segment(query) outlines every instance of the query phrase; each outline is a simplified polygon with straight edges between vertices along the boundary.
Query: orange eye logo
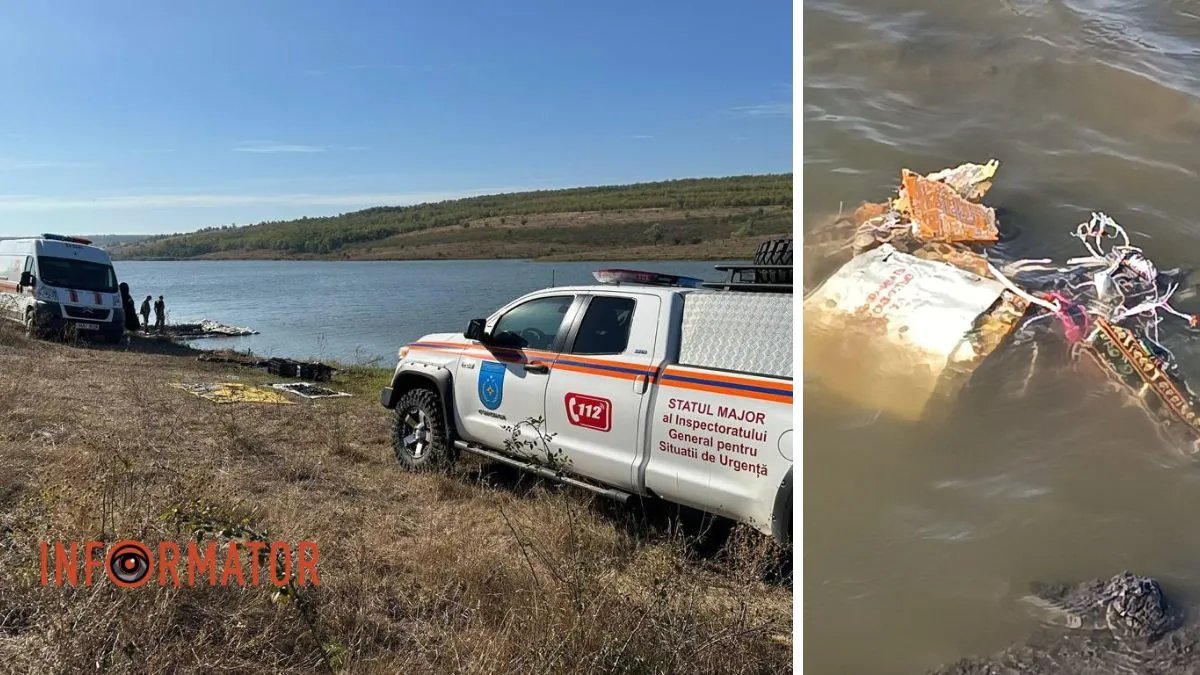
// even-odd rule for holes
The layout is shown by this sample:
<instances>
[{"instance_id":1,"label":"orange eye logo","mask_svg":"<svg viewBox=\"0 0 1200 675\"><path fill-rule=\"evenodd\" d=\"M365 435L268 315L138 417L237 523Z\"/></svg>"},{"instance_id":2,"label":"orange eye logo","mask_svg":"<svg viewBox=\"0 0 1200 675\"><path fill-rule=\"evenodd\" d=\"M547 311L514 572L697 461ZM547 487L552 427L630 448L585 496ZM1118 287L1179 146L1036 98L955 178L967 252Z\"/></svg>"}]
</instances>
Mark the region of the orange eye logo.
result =
<instances>
[{"instance_id":1,"label":"orange eye logo","mask_svg":"<svg viewBox=\"0 0 1200 675\"><path fill-rule=\"evenodd\" d=\"M126 540L117 543L109 551L106 563L110 580L115 584L124 588L133 588L145 584L149 577L150 569L150 550L140 542L131 540Z\"/></svg>"}]
</instances>

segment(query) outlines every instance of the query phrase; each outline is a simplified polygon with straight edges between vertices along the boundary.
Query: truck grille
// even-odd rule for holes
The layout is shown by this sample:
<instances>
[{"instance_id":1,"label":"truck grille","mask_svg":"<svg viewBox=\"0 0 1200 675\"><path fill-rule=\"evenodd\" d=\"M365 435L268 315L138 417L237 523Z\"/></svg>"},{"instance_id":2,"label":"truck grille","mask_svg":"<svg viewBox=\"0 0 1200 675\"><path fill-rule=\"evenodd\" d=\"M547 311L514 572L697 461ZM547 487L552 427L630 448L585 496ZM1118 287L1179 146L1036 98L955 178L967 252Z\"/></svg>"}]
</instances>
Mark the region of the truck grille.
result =
<instances>
[{"instance_id":1,"label":"truck grille","mask_svg":"<svg viewBox=\"0 0 1200 675\"><path fill-rule=\"evenodd\" d=\"M111 310L100 308L95 308L64 305L64 311L66 316L70 318L107 321Z\"/></svg>"}]
</instances>

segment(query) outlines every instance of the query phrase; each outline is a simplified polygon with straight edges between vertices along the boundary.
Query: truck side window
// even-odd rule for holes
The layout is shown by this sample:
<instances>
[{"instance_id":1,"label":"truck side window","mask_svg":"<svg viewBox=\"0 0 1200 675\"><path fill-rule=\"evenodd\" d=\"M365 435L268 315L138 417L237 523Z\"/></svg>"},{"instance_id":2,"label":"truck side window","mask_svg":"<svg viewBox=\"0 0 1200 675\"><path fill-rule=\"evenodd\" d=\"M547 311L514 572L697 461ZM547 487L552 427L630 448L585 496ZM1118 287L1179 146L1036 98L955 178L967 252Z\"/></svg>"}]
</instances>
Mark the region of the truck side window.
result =
<instances>
[{"instance_id":1,"label":"truck side window","mask_svg":"<svg viewBox=\"0 0 1200 675\"><path fill-rule=\"evenodd\" d=\"M632 298L597 296L591 299L578 331L571 353L603 355L623 353L627 347L632 323L632 317L636 303Z\"/></svg>"},{"instance_id":2,"label":"truck side window","mask_svg":"<svg viewBox=\"0 0 1200 675\"><path fill-rule=\"evenodd\" d=\"M491 332L493 342L507 347L546 350L550 349L559 331L567 312L574 300L573 295L537 298L521 304L511 309L498 320Z\"/></svg>"}]
</instances>

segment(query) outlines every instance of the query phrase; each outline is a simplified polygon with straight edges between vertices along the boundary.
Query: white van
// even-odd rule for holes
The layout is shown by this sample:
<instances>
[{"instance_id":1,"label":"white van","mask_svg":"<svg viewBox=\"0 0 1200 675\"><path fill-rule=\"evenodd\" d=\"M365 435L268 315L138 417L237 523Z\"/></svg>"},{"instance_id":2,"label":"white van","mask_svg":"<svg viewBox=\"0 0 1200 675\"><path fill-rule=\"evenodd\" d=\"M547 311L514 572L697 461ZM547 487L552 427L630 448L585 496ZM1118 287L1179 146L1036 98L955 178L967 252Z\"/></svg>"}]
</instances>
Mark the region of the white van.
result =
<instances>
[{"instance_id":1,"label":"white van","mask_svg":"<svg viewBox=\"0 0 1200 675\"><path fill-rule=\"evenodd\" d=\"M0 317L23 323L31 334L62 332L69 328L81 335L95 335L115 344L124 335L124 315L115 272L107 251L90 245L88 240L45 233L39 238L0 240Z\"/></svg>"}]
</instances>

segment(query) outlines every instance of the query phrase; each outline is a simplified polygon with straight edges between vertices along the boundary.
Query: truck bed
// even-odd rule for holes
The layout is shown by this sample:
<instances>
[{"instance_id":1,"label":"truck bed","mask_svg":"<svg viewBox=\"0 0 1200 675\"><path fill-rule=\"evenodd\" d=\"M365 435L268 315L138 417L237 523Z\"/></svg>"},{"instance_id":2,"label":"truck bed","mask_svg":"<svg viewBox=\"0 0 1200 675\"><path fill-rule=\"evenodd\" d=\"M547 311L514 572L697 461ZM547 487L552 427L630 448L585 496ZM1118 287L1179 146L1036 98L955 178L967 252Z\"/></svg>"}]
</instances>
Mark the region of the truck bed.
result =
<instances>
[{"instance_id":1,"label":"truck bed","mask_svg":"<svg viewBox=\"0 0 1200 675\"><path fill-rule=\"evenodd\" d=\"M793 378L793 296L788 294L729 292L698 292L687 295L684 302L679 361L681 365L775 377Z\"/></svg>"}]
</instances>

